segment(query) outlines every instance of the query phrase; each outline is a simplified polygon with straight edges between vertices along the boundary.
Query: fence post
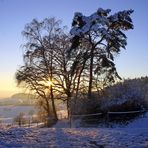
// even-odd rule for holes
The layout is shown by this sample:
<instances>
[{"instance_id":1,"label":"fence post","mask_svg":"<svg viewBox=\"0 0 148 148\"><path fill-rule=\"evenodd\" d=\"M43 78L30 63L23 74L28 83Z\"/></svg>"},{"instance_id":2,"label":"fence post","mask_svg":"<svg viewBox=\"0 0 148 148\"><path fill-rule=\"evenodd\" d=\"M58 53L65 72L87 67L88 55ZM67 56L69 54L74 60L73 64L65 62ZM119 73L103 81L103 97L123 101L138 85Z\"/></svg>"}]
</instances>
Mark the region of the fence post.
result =
<instances>
[{"instance_id":1,"label":"fence post","mask_svg":"<svg viewBox=\"0 0 148 148\"><path fill-rule=\"evenodd\" d=\"M107 111L106 115L106 119L107 127L109 127L109 113Z\"/></svg>"},{"instance_id":2,"label":"fence post","mask_svg":"<svg viewBox=\"0 0 148 148\"><path fill-rule=\"evenodd\" d=\"M71 127L71 121L72 115L70 115L70 129Z\"/></svg>"}]
</instances>

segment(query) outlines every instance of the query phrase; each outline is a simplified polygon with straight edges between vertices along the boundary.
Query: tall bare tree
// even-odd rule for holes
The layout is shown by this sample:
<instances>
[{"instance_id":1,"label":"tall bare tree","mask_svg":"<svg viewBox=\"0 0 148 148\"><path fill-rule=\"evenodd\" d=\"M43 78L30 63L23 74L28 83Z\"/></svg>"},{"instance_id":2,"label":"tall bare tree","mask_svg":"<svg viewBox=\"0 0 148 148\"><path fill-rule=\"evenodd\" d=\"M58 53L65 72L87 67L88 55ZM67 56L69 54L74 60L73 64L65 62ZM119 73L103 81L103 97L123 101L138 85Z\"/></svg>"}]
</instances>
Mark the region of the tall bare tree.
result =
<instances>
[{"instance_id":1,"label":"tall bare tree","mask_svg":"<svg viewBox=\"0 0 148 148\"><path fill-rule=\"evenodd\" d=\"M23 32L22 33L24 37L25 37L27 41L24 46L25 47L24 60L24 66L23 66L17 71L16 76L17 81L18 79L18 84L22 83L26 85L29 89L34 90L40 98L42 98L41 104L43 105L46 110L49 117L49 115L51 110L50 105L50 101L51 103L52 109L54 116L55 120L57 120L57 116L55 102L55 98L53 90L54 85L54 77L57 72L56 73L57 60L58 58L57 51L60 46L59 40L64 33L63 30L64 28L60 27L60 23L59 19L58 21L54 18L47 18L40 22L34 19L30 24L27 24Z\"/></svg>"},{"instance_id":2,"label":"tall bare tree","mask_svg":"<svg viewBox=\"0 0 148 148\"><path fill-rule=\"evenodd\" d=\"M27 24L23 32L23 36L25 37L27 41L24 45L25 49L24 56L24 66L20 67L16 74L16 77L18 84L23 84L29 89L33 91L37 94L38 98L38 103L47 113L48 118L53 111L54 116L57 121L57 117L55 101L56 99L60 99L66 102L69 116L70 112L70 101L76 89L76 84L79 85L79 81L77 81L81 72L79 67L74 65L80 62L77 60L81 58L80 54L74 54L70 59L67 55L67 50L71 47L69 35L66 33L64 28L60 27L60 21L56 21L54 17L49 19L45 19L40 22L34 19L30 24ZM82 57L81 60L82 62Z\"/></svg>"}]
</instances>

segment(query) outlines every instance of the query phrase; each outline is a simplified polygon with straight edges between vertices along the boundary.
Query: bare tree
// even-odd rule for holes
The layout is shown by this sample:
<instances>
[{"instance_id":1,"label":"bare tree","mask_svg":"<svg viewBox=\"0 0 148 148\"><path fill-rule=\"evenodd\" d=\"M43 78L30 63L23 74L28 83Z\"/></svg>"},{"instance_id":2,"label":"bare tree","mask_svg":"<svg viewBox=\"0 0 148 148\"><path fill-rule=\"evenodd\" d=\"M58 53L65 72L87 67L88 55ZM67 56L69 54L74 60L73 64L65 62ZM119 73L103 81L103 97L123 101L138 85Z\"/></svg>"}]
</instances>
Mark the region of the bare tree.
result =
<instances>
[{"instance_id":1,"label":"bare tree","mask_svg":"<svg viewBox=\"0 0 148 148\"><path fill-rule=\"evenodd\" d=\"M18 123L19 126L21 126L27 122L27 118L26 120L25 115L22 111L20 114L19 112L19 115L14 118L14 122Z\"/></svg>"},{"instance_id":2,"label":"bare tree","mask_svg":"<svg viewBox=\"0 0 148 148\"><path fill-rule=\"evenodd\" d=\"M65 31L65 29L60 27L60 22L55 20L53 17L49 19L45 19L39 23L37 20L33 20L30 24L26 25L25 29L22 34L26 37L27 41L24 46L25 47L24 60L24 66L20 67L20 68L16 73L16 77L18 84L26 87L30 90L34 92L38 97L38 105L42 107L46 111L48 118L52 113L57 121L57 117L55 101L56 99L60 99L66 101L68 112L70 112L70 101L76 89L76 83L79 84L77 81L78 75L80 75L80 69L78 66L74 66L81 54L74 54L72 58L67 57L67 50L71 47L69 35ZM82 57L81 60L82 62Z\"/></svg>"},{"instance_id":3,"label":"bare tree","mask_svg":"<svg viewBox=\"0 0 148 148\"><path fill-rule=\"evenodd\" d=\"M16 78L18 82L18 84L23 84L29 89L33 91L37 94L40 101L41 106L47 111L48 116L52 115L51 114L51 109L52 111L55 119L57 122L57 116L55 102L55 98L53 90L54 78L55 73L56 75L56 65L58 56L56 51L57 51L59 46L60 46L58 42L60 38L63 34L63 30L60 26L60 21L55 20L55 18L47 18L40 22L34 19L30 24L27 24L23 32L24 37L28 40L27 41L24 46L25 47L24 60L24 66L23 66L18 70L16 74Z\"/></svg>"}]
</instances>

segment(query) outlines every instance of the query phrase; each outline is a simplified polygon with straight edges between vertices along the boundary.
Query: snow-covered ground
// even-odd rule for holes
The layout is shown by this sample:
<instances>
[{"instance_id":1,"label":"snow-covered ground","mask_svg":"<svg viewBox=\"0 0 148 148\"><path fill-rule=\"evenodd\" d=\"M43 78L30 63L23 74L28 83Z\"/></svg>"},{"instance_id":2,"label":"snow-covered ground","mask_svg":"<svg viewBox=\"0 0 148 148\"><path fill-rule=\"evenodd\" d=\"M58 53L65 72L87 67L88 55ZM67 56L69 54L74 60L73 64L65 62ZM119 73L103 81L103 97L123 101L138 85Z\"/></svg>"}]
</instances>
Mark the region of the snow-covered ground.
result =
<instances>
[{"instance_id":1,"label":"snow-covered ground","mask_svg":"<svg viewBox=\"0 0 148 148\"><path fill-rule=\"evenodd\" d=\"M70 128L68 120L61 120L63 121L57 123L53 128L20 128L16 127L6 128L1 128L0 131L0 148L55 148L148 148L148 113L146 113L142 118L142 116L133 121L123 128L120 128L116 126L113 128Z\"/></svg>"},{"instance_id":2,"label":"snow-covered ground","mask_svg":"<svg viewBox=\"0 0 148 148\"><path fill-rule=\"evenodd\" d=\"M147 128L148 130L148 112L143 115L140 115L142 116L138 118L132 122L127 125L126 128Z\"/></svg>"},{"instance_id":3,"label":"snow-covered ground","mask_svg":"<svg viewBox=\"0 0 148 148\"><path fill-rule=\"evenodd\" d=\"M11 147L16 148L29 148L33 147L40 148L127 148L125 147L134 148L147 148L148 146L148 129L141 128L137 129L133 128L127 129L124 128L120 129L110 129L102 128L104 129L96 128L44 128L11 128L9 129L1 129L0 132L0 148L6 148Z\"/></svg>"},{"instance_id":4,"label":"snow-covered ground","mask_svg":"<svg viewBox=\"0 0 148 148\"><path fill-rule=\"evenodd\" d=\"M30 111L32 111L35 115L37 112L37 108L34 107L36 106L19 106L10 105L6 106L0 106L0 121L4 124L12 124L15 117L19 115L20 113L24 113L26 117L27 116L28 116Z\"/></svg>"},{"instance_id":5,"label":"snow-covered ground","mask_svg":"<svg viewBox=\"0 0 148 148\"><path fill-rule=\"evenodd\" d=\"M8 105L6 106L0 106L0 121L4 124L13 124L14 118L20 114L20 113L24 113L25 114L25 118L26 117L30 116L30 112L33 112L34 115L36 115L38 111L38 109L34 106L20 106ZM67 118L67 111L63 109L62 109L58 111L57 112L59 119ZM64 108L63 106L59 106L62 108L62 107Z\"/></svg>"}]
</instances>

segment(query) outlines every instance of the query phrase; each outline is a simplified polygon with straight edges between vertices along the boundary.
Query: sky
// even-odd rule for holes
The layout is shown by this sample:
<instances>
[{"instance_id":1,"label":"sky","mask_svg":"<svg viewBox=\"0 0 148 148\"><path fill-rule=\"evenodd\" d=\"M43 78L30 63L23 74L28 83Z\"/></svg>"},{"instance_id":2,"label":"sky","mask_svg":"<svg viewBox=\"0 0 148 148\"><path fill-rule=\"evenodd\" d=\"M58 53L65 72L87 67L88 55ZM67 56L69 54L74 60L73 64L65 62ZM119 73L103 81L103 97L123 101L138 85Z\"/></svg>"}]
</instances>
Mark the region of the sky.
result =
<instances>
[{"instance_id":1,"label":"sky","mask_svg":"<svg viewBox=\"0 0 148 148\"><path fill-rule=\"evenodd\" d=\"M23 91L16 86L15 77L15 73L18 68L23 64L23 50L21 46L25 41L21 33L23 30L25 25L30 22L35 18L41 20L47 17L55 17L63 21L63 25L67 25L70 30L73 16L75 12L81 12L85 15L88 16L95 12L99 7L106 9L108 8L112 10L112 13L123 10L130 9L134 10L132 17L134 25L134 30L126 31L128 46L127 44L126 50L123 50L120 55L117 56L115 61L116 65L119 75L123 78L132 78L144 76L148 75L148 51L147 47L148 41L148 16L147 18L148 10L147 8L148 4L148 0L87 0L0 0L0 62L0 98L9 97L15 93Z\"/></svg>"}]
</instances>

